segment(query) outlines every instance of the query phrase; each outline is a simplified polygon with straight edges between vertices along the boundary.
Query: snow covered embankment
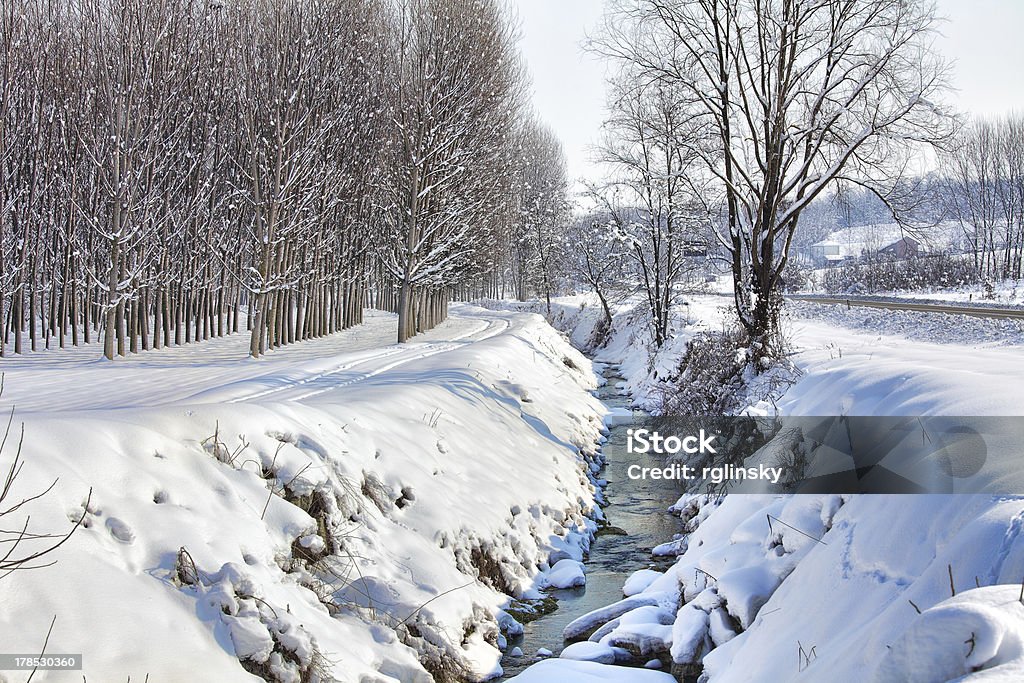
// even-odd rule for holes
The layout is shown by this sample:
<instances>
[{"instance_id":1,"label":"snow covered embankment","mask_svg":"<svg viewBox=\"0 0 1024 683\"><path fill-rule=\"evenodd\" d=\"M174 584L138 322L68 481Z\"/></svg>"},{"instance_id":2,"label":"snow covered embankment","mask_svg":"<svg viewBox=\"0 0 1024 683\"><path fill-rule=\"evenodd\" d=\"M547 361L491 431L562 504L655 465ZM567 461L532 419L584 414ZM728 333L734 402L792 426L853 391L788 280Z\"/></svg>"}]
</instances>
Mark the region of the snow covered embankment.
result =
<instances>
[{"instance_id":1,"label":"snow covered embankment","mask_svg":"<svg viewBox=\"0 0 1024 683\"><path fill-rule=\"evenodd\" d=\"M566 636L591 640L586 659L659 658L679 676L698 676L710 683L794 680L846 680L939 682L982 671L989 680L1017 681L1024 670L1024 606L1018 600L1024 568L1024 539L1020 538L1024 508L1020 500L1000 500L985 496L770 496L735 494L717 498L684 496L674 509L688 521L689 533L655 551L680 554L677 563L658 577L646 572L627 583L624 599L567 626ZM631 680L626 672L614 680Z\"/></svg>"},{"instance_id":2,"label":"snow covered embankment","mask_svg":"<svg viewBox=\"0 0 1024 683\"><path fill-rule=\"evenodd\" d=\"M594 361L616 365L625 379L622 389L632 397L634 406L655 413L659 411L666 382L678 371L678 366L686 351L686 346L695 333L708 330L720 330L727 315L727 301L719 297L694 296L685 311L675 311L672 322L672 338L660 349L655 352L649 323L650 317L641 298L635 297L613 307L613 319L610 329L602 336L603 312L595 295L584 294L552 299L550 324L563 332L575 347L591 355ZM546 315L546 305L542 302L487 301L482 304L492 309L529 311Z\"/></svg>"},{"instance_id":3,"label":"snow covered embankment","mask_svg":"<svg viewBox=\"0 0 1024 683\"><path fill-rule=\"evenodd\" d=\"M85 654L82 673L37 672L36 681L86 680L233 681L275 680L428 681L430 676L483 678L498 671L499 624L514 631L517 624L500 610L508 595L531 596L548 582L547 569L563 558L580 559L591 535L602 406L588 393L596 384L589 362L535 315L504 314L510 329L484 340L463 343L319 396L312 402L182 404L151 408L26 414L23 468L14 493L20 500L59 480L47 497L25 507L33 530L57 532L84 516L83 525L52 557L58 564L0 579L0 641L7 652L39 652L53 615L57 617L46 652Z\"/></svg>"},{"instance_id":4,"label":"snow covered embankment","mask_svg":"<svg viewBox=\"0 0 1024 683\"><path fill-rule=\"evenodd\" d=\"M587 640L564 649L561 659L528 670L516 680L525 683L577 676L581 680L670 680L601 663L637 661L672 669L676 677L699 677L706 683L791 680L941 681L956 679L1018 681L1024 671L1024 606L1019 599L1024 567L1024 497L970 495L863 496L734 494L718 498L683 496L672 509L687 522L687 533L654 549L659 554L679 556L668 572L639 571L623 586L624 599L578 619L566 628L566 638ZM838 326L800 321L795 339L804 376L786 393L779 407L788 414L828 414L832 409L850 414L1015 414L1020 408L1012 388L999 392L976 378L1015 370L1012 349L971 349L971 356L907 338L868 336ZM962 376L965 362L980 356L973 383ZM821 354L826 337L830 348L841 345L846 353ZM861 355L849 352L861 344L870 348ZM1015 453L991 454L990 458L1017 458ZM612 344L628 332L613 329Z\"/></svg>"}]
</instances>

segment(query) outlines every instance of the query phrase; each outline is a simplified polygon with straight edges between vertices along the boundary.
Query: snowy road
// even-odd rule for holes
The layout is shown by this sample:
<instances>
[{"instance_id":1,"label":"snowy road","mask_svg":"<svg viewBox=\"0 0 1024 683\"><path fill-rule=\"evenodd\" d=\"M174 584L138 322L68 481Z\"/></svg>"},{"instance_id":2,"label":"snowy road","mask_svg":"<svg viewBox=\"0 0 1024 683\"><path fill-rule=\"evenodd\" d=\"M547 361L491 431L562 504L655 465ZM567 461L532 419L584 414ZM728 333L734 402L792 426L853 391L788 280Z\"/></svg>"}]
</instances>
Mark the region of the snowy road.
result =
<instances>
[{"instance_id":1,"label":"snowy road","mask_svg":"<svg viewBox=\"0 0 1024 683\"><path fill-rule=\"evenodd\" d=\"M897 301L842 297L833 297L810 295L787 295L787 298L815 303L875 308L882 309L964 315L987 318L993 318L1024 319L1024 309L1016 308L1003 308L979 306L970 306L958 304L940 304L922 303L911 301Z\"/></svg>"},{"instance_id":2,"label":"snowy road","mask_svg":"<svg viewBox=\"0 0 1024 683\"><path fill-rule=\"evenodd\" d=\"M247 357L248 336L244 333L184 346L151 351L110 362L99 358L99 345L43 352L0 361L0 370L4 375L4 402L16 405L18 413L107 410L125 407L148 407L180 403L260 402L305 401L387 375L391 371L502 333L509 328L508 314L453 305L450 317L444 323L402 345L394 344L398 320L393 314L368 310L364 324L324 338L307 341L276 350L257 361Z\"/></svg>"}]
</instances>

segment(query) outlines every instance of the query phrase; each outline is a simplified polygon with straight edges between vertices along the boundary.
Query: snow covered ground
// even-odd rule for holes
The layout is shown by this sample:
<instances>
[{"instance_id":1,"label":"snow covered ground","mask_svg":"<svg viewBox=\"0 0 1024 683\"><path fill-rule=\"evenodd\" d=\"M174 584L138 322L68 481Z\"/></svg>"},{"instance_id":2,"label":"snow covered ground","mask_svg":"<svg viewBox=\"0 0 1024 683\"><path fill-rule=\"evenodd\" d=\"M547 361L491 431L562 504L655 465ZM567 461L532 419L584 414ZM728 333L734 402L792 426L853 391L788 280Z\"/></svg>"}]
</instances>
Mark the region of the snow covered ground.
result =
<instances>
[{"instance_id":1,"label":"snow covered ground","mask_svg":"<svg viewBox=\"0 0 1024 683\"><path fill-rule=\"evenodd\" d=\"M1019 599L1024 567L1024 495L802 496L735 494L722 497L684 495L671 509L685 521L688 532L654 550L679 557L662 575L644 569L625 583L622 601L588 614L566 627L566 635L585 642L565 649L564 658L535 665L517 678L517 683L557 680L645 681L652 672L608 665L631 654L679 675L698 675L707 683L798 681L1019 681L1024 675L1024 607ZM1022 415L1020 383L1024 376L1021 330L958 316L857 311L802 304L791 308L787 324L800 374L775 404L752 406L757 411L802 415ZM649 361L631 305L620 310L608 345L596 351L597 359L622 362L628 388L642 405L678 361L688 339L697 330L719 328L726 317L720 296L691 298L688 325L682 312L677 339ZM559 302L555 321L578 339L586 339L596 313L582 298ZM1018 488L1024 492L1024 477L1016 466Z\"/></svg>"},{"instance_id":2,"label":"snow covered ground","mask_svg":"<svg viewBox=\"0 0 1024 683\"><path fill-rule=\"evenodd\" d=\"M428 681L432 672L482 679L498 672L500 628L515 632L517 623L500 609L511 594L530 598L567 571L548 572L559 560L580 560L595 526L594 483L603 408L590 394L596 382L590 363L537 316L455 306L448 322L400 347L393 344L395 317L373 313L365 325L324 339L297 344L254 361L245 357L246 338L239 336L104 363L91 348L41 353L3 362L5 406L16 406L15 425L24 422L23 466L8 503L38 493L57 480L52 492L2 519L5 530L25 523L36 533L63 533L78 519L83 526L51 556L53 566L15 572L0 579L0 650L38 653L55 616L46 652L84 654L83 672L37 672L33 681L156 681L299 681L319 670L341 681ZM15 454L13 439L0 455L4 470ZM2 671L0 682L25 678ZM16 554L45 542L28 541Z\"/></svg>"},{"instance_id":3,"label":"snow covered ground","mask_svg":"<svg viewBox=\"0 0 1024 683\"><path fill-rule=\"evenodd\" d=\"M984 319L953 315L847 308L802 303L794 307L789 330L799 351L794 359L804 375L785 393L778 407L783 414L826 415L1024 415L1024 400L1019 383L1024 377L1024 325L1018 321Z\"/></svg>"}]
</instances>

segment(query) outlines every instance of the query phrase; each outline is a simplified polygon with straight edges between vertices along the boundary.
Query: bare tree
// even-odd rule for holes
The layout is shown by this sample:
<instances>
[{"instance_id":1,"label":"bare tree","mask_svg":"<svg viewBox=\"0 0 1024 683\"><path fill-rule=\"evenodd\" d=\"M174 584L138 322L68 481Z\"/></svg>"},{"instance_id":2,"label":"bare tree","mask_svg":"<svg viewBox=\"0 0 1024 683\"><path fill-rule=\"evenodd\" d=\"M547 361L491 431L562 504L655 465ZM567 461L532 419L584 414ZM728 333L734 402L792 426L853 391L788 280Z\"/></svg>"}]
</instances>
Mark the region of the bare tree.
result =
<instances>
[{"instance_id":1,"label":"bare tree","mask_svg":"<svg viewBox=\"0 0 1024 683\"><path fill-rule=\"evenodd\" d=\"M647 300L654 344L660 347L670 336L671 311L677 300L687 265L687 246L700 238L700 226L708 222L708 211L701 203L704 190L692 168L697 158L694 152L693 130L680 97L686 94L678 87L658 82L649 82L637 77L627 65L612 83L609 106L610 116L605 125L605 134L597 156L612 170L607 184L590 187L590 195L617 222L620 233L627 238L634 273Z\"/></svg>"},{"instance_id":2,"label":"bare tree","mask_svg":"<svg viewBox=\"0 0 1024 683\"><path fill-rule=\"evenodd\" d=\"M570 224L566 233L567 246L564 263L572 279L583 284L596 294L602 307L604 331L610 329L613 315L612 307L634 290L629 285L626 265L630 242L615 217L604 211L597 211L576 217Z\"/></svg>"},{"instance_id":3,"label":"bare tree","mask_svg":"<svg viewBox=\"0 0 1024 683\"><path fill-rule=\"evenodd\" d=\"M974 265L983 277L998 278L1020 278L1022 271L1022 252L1024 248L1024 119L1017 114L994 120L975 120L961 131L956 142L944 159L947 188L947 205L952 216L960 222L974 258Z\"/></svg>"},{"instance_id":4,"label":"bare tree","mask_svg":"<svg viewBox=\"0 0 1024 683\"><path fill-rule=\"evenodd\" d=\"M512 227L515 235L513 256L518 298L525 299L532 290L542 294L546 303L547 316L551 316L551 297L556 292L558 276L556 270L561 262L564 245L563 236L570 219L570 208L568 198L568 180L565 156L560 142L551 130L533 118L529 118L520 126L519 163L513 167L516 172L516 189L518 196L518 215Z\"/></svg>"},{"instance_id":5,"label":"bare tree","mask_svg":"<svg viewBox=\"0 0 1024 683\"><path fill-rule=\"evenodd\" d=\"M247 331L251 356L360 323L367 304L399 312L401 340L443 321L453 289L496 288L509 268L506 253L520 216L521 196L516 190L526 82L510 11L500 0L265 0L236 4L190 0L14 0L0 9L0 355L46 347L102 340L107 359Z\"/></svg>"},{"instance_id":6,"label":"bare tree","mask_svg":"<svg viewBox=\"0 0 1024 683\"><path fill-rule=\"evenodd\" d=\"M614 2L593 48L651 85L681 89L679 116L688 119L695 130L690 137L703 174L717 186L721 217L717 239L729 254L735 283L734 303L741 322L761 355L777 354L778 304L781 278L802 211L831 185L842 179L885 195L906 170L914 144L943 142L949 134L948 115L935 99L946 86L946 65L930 48L937 23L934 4L927 0L626 0Z\"/></svg>"},{"instance_id":7,"label":"bare tree","mask_svg":"<svg viewBox=\"0 0 1024 683\"><path fill-rule=\"evenodd\" d=\"M499 4L492 1L465 3L454 0L407 0L398 7L394 50L397 56L393 118L397 138L390 189L392 200L388 223L392 234L383 255L398 286L399 342L403 342L422 328L432 326L444 313L437 305L446 285L457 284L457 275L489 235L479 227L488 223L503 186L501 179L516 115L522 105L524 78L520 60L515 50L515 30Z\"/></svg>"}]
</instances>

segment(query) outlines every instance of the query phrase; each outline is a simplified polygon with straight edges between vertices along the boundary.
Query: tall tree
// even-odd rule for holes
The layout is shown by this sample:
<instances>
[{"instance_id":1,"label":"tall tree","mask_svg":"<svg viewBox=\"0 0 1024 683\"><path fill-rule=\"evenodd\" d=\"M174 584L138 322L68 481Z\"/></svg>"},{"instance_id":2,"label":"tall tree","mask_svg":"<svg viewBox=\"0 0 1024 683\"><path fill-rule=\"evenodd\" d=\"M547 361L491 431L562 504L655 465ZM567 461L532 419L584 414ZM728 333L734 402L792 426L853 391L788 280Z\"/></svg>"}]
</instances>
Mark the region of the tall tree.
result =
<instances>
[{"instance_id":1,"label":"tall tree","mask_svg":"<svg viewBox=\"0 0 1024 683\"><path fill-rule=\"evenodd\" d=\"M934 4L928 0L616 0L593 48L647 82L681 89L682 116L695 128L691 138L703 172L718 186L722 216L717 238L729 254L735 283L734 303L741 322L763 354L776 353L780 281L802 211L838 179L886 193L905 172L913 145L946 140L949 118L937 98L946 86L946 66L931 48L937 24Z\"/></svg>"}]
</instances>

